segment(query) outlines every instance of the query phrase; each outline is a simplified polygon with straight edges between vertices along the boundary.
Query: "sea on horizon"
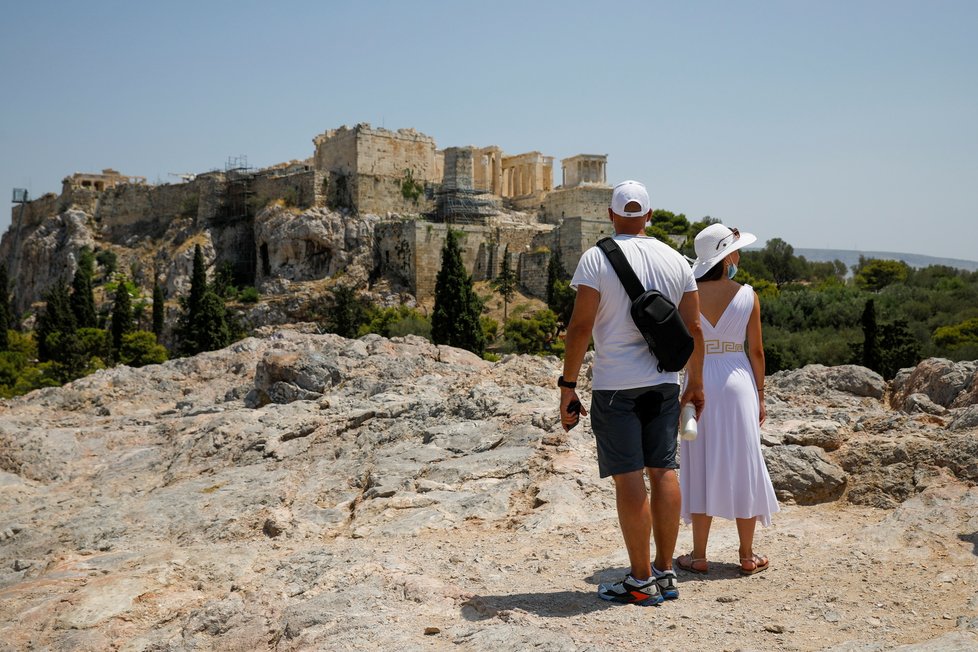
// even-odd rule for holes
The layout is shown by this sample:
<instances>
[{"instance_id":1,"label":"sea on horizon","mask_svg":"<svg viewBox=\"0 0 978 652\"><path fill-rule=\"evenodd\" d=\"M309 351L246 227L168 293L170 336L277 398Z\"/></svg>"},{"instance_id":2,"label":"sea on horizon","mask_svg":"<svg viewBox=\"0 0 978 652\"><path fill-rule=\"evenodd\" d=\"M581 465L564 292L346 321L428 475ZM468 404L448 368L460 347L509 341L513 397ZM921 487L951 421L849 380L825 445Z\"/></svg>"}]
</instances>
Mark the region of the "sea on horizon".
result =
<instances>
[{"instance_id":1,"label":"sea on horizon","mask_svg":"<svg viewBox=\"0 0 978 652\"><path fill-rule=\"evenodd\" d=\"M973 272L978 270L978 261L937 257L918 254L872 251L845 250L810 248L793 248L795 256L802 256L810 262L830 262L836 260L842 261L850 272L853 266L858 264L860 256L867 258L894 260L899 260L914 268L921 268L933 265L941 265ZM762 247L748 247L747 250L757 250Z\"/></svg>"}]
</instances>

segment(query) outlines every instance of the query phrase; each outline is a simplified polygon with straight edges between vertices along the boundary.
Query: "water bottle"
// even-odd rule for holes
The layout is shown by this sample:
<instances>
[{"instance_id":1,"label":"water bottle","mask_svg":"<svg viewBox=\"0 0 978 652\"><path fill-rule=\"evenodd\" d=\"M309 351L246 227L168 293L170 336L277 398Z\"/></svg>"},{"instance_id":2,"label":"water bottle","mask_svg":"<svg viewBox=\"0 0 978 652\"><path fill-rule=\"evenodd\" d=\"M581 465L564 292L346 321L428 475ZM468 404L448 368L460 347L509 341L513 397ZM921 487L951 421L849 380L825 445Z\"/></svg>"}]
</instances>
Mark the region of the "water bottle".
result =
<instances>
[{"instance_id":1,"label":"water bottle","mask_svg":"<svg viewBox=\"0 0 978 652\"><path fill-rule=\"evenodd\" d=\"M692 403L688 403L682 408L680 420L680 434L682 439L688 441L695 440L698 434L696 416L696 408Z\"/></svg>"}]
</instances>

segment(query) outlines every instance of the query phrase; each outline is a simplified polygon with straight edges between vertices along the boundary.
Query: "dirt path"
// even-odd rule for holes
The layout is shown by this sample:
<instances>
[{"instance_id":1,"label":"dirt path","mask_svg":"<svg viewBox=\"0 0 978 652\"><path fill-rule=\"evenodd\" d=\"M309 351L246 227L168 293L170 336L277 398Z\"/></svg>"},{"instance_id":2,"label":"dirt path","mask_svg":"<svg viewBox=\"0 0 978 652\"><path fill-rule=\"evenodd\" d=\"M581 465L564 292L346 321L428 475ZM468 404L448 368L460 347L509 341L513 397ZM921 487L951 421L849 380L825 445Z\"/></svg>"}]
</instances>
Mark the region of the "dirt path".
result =
<instances>
[{"instance_id":1,"label":"dirt path","mask_svg":"<svg viewBox=\"0 0 978 652\"><path fill-rule=\"evenodd\" d=\"M459 619L422 623L442 630L430 640L458 644L485 638L471 636L472 625L510 629L508 637L500 636L497 649L518 649L524 643L549 649L609 649L613 646L667 650L877 650L933 640L954 631L969 646L978 645L978 585L976 530L954 533L948 519L965 529L976 524L967 512L976 493L954 485L937 496L925 496L894 512L834 504L811 507L785 506L771 528L758 530L756 549L771 557L771 569L749 578L738 575L736 531L732 523L716 520L710 543L711 570L706 576L680 572L681 599L653 608L611 605L595 597L596 583L619 578L627 567L614 518L606 518L588 528L563 529L544 537L501 531L473 537L470 532L429 542L429 552L452 550L446 559L430 553L428 575L438 576L475 595L464 602ZM691 528L681 528L679 552L691 548ZM921 649L958 649L941 640Z\"/></svg>"}]
</instances>

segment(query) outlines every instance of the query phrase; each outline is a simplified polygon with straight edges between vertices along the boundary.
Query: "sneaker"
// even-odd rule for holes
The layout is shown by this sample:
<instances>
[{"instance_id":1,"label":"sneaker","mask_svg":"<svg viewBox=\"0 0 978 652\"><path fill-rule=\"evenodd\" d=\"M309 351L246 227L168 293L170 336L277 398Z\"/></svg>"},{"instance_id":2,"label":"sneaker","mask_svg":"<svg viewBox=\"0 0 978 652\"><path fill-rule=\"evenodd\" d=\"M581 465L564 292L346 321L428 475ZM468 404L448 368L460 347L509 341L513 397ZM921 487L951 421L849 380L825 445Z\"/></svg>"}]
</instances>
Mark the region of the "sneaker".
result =
<instances>
[{"instance_id":1,"label":"sneaker","mask_svg":"<svg viewBox=\"0 0 978 652\"><path fill-rule=\"evenodd\" d=\"M605 600L642 606L654 606L660 604L664 599L654 578L650 578L646 580L636 580L629 574L621 581L614 583L603 583L598 586L598 596Z\"/></svg>"},{"instance_id":2,"label":"sneaker","mask_svg":"<svg viewBox=\"0 0 978 652\"><path fill-rule=\"evenodd\" d=\"M655 577L655 581L663 598L666 600L678 599L679 595L677 576L673 570L662 571L662 574Z\"/></svg>"}]
</instances>

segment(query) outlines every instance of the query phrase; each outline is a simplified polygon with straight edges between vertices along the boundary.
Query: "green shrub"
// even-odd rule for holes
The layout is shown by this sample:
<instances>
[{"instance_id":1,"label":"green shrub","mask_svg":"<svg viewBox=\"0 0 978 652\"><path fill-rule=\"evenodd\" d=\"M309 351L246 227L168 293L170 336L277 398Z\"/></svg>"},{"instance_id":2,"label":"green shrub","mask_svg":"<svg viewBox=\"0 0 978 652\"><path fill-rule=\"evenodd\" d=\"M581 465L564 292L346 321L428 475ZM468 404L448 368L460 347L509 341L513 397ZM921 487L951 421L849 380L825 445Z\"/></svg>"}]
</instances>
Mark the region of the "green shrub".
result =
<instances>
[{"instance_id":1,"label":"green shrub","mask_svg":"<svg viewBox=\"0 0 978 652\"><path fill-rule=\"evenodd\" d=\"M420 182L414 180L412 170L408 169L405 172L405 176L401 184L401 193L404 198L416 202L424 194L424 185Z\"/></svg>"},{"instance_id":2,"label":"green shrub","mask_svg":"<svg viewBox=\"0 0 978 652\"><path fill-rule=\"evenodd\" d=\"M151 364L158 364L168 360L166 348L157 343L155 335L148 331L134 331L123 335L119 356L121 363L132 367L139 367Z\"/></svg>"},{"instance_id":3,"label":"green shrub","mask_svg":"<svg viewBox=\"0 0 978 652\"><path fill-rule=\"evenodd\" d=\"M968 344L978 344L978 318L973 318L957 324L937 328L934 333L933 338L934 343L942 347L953 350Z\"/></svg>"},{"instance_id":4,"label":"green shrub","mask_svg":"<svg viewBox=\"0 0 978 652\"><path fill-rule=\"evenodd\" d=\"M260 293L254 286L248 286L241 290L238 296L239 301L252 304L257 303L260 298Z\"/></svg>"},{"instance_id":5,"label":"green shrub","mask_svg":"<svg viewBox=\"0 0 978 652\"><path fill-rule=\"evenodd\" d=\"M180 206L179 213L179 217L190 218L196 217L199 207L199 195L195 193L185 197L182 201Z\"/></svg>"},{"instance_id":6,"label":"green shrub","mask_svg":"<svg viewBox=\"0 0 978 652\"><path fill-rule=\"evenodd\" d=\"M527 318L514 318L506 322L505 329L505 348L518 353L551 353L557 326L557 317L549 308L537 312Z\"/></svg>"},{"instance_id":7,"label":"green shrub","mask_svg":"<svg viewBox=\"0 0 978 652\"><path fill-rule=\"evenodd\" d=\"M117 268L117 256L113 251L105 249L107 250L100 250L95 256L96 261L103 267L103 275L107 277L113 275Z\"/></svg>"},{"instance_id":8,"label":"green shrub","mask_svg":"<svg viewBox=\"0 0 978 652\"><path fill-rule=\"evenodd\" d=\"M431 325L430 320L416 309L401 305L402 306L384 308L368 307L366 311L365 321L358 329L359 336L371 333L377 334L387 337L402 337L408 335L416 335L430 339L431 333Z\"/></svg>"},{"instance_id":9,"label":"green shrub","mask_svg":"<svg viewBox=\"0 0 978 652\"><path fill-rule=\"evenodd\" d=\"M480 320L482 328L486 341L490 341L495 340L498 335L499 323L494 319L487 317L481 317Z\"/></svg>"}]
</instances>

